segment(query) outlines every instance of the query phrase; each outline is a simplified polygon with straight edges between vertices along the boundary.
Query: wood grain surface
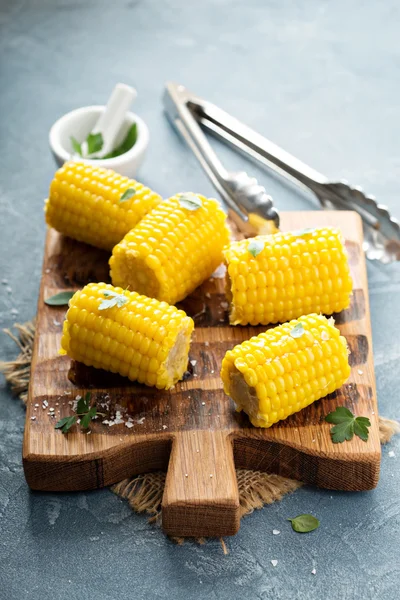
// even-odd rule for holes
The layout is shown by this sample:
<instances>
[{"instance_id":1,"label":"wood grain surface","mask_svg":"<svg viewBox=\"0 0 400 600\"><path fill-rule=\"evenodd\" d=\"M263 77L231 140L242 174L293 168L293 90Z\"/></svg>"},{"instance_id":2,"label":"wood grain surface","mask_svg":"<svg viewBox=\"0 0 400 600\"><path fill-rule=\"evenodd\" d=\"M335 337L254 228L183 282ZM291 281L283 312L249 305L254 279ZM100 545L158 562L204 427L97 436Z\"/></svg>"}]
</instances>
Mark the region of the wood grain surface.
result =
<instances>
[{"instance_id":1,"label":"wood grain surface","mask_svg":"<svg viewBox=\"0 0 400 600\"><path fill-rule=\"evenodd\" d=\"M44 299L60 291L80 288L89 281L108 281L108 254L66 238L50 229L47 236L38 308L37 326L23 448L23 460L26 479L31 488L38 490L64 491L100 488L136 474L162 469L168 471L163 501L162 527L169 534L177 536L210 536L233 535L239 529L239 500L234 467L273 472L325 488L357 491L373 489L378 482L380 463L380 445L365 261L362 249L362 228L359 216L351 212L324 212L314 211L281 214L282 230L329 225L341 227L345 237L354 285L354 292L350 308L334 317L350 348L351 377L341 389L269 429L258 429L251 426L245 414L235 412L233 403L223 392L218 370L225 352L236 344L262 331L265 327L229 327L223 279L215 278L206 282L180 305L194 318L196 326L190 352L191 365L185 379L167 393L137 384L118 376L78 364L59 354L62 322L67 308L45 306ZM73 414L71 404L77 395L83 395L87 390L107 414L114 415L118 409L126 420L130 417L132 425L129 429L124 423L110 427L99 420L91 424L90 434L75 427L66 436L53 428L59 418ZM372 422L368 443L356 437L350 442L334 445L329 437L330 425L324 421L325 414L344 404L357 415L368 416Z\"/></svg>"}]
</instances>

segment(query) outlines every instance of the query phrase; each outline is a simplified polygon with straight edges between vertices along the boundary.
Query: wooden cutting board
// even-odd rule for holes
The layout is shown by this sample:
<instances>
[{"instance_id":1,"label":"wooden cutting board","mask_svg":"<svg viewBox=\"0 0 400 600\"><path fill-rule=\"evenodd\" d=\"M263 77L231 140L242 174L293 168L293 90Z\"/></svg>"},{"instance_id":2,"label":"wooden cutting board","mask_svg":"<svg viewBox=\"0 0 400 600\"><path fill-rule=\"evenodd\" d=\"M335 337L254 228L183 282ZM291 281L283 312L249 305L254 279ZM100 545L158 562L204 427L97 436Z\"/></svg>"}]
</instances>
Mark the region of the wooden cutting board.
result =
<instances>
[{"instance_id":1,"label":"wooden cutting board","mask_svg":"<svg viewBox=\"0 0 400 600\"><path fill-rule=\"evenodd\" d=\"M282 230L329 225L341 227L345 237L354 285L351 307L334 318L350 347L351 377L341 389L269 429L259 429L251 426L245 414L235 412L233 403L223 392L219 372L222 359L227 350L266 329L251 327L229 326L224 293L224 280L219 278L207 281L180 305L194 318L196 326L190 351L191 373L171 391L165 392L133 383L121 377L78 364L59 354L62 323L67 307L56 308L45 305L44 299L62 290L79 288L89 281L108 281L108 254L66 238L50 229L47 236L40 294L23 451L23 461L26 479L32 489L56 491L84 490L107 486L130 476L155 470L168 470L162 506L162 520L164 531L173 536L222 536L235 534L239 528L239 502L235 467L275 473L325 488L356 491L373 489L378 482L380 463L380 446L365 260L362 248L362 227L360 217L354 212L286 212L281 215ZM88 434L76 427L66 436L53 427L59 418L73 414L71 404L77 395L83 395L90 389L94 400L111 416L119 409L124 420L132 419L129 427L124 423L109 426L95 420ZM326 415L342 404L358 415L368 416L372 424L368 441L364 442L357 437L342 444L332 444L330 437L330 425L323 420Z\"/></svg>"}]
</instances>

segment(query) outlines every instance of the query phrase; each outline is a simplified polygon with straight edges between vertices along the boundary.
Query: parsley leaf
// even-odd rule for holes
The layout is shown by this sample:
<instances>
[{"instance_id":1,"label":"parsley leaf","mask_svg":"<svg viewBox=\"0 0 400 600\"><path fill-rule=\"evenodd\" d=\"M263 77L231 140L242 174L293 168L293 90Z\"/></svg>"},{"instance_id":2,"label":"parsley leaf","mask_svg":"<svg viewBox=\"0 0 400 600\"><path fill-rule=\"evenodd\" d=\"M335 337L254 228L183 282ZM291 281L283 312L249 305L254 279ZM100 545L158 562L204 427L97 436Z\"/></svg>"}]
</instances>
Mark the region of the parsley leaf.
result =
<instances>
[{"instance_id":1,"label":"parsley leaf","mask_svg":"<svg viewBox=\"0 0 400 600\"><path fill-rule=\"evenodd\" d=\"M61 292L50 297L44 300L45 304L49 305L50 306L59 306L68 305L69 300L74 296L75 292L73 291L64 291L66 292Z\"/></svg>"},{"instance_id":2,"label":"parsley leaf","mask_svg":"<svg viewBox=\"0 0 400 600\"><path fill-rule=\"evenodd\" d=\"M57 429L61 429L62 433L67 433L71 427L75 424L77 420L77 415L67 417L63 418L56 423L55 428Z\"/></svg>"},{"instance_id":3,"label":"parsley leaf","mask_svg":"<svg viewBox=\"0 0 400 600\"><path fill-rule=\"evenodd\" d=\"M81 419L81 420L80 424L83 429L87 429L93 417L96 416L97 412L97 408L94 406L89 409L89 410Z\"/></svg>"},{"instance_id":4,"label":"parsley leaf","mask_svg":"<svg viewBox=\"0 0 400 600\"><path fill-rule=\"evenodd\" d=\"M258 256L262 251L264 248L264 243L261 239L254 238L249 241L247 248L248 252L254 257Z\"/></svg>"},{"instance_id":5,"label":"parsley leaf","mask_svg":"<svg viewBox=\"0 0 400 600\"><path fill-rule=\"evenodd\" d=\"M101 133L94 133L96 134L89 133L89 134L86 139L87 144L88 148L88 155L98 152L102 149L104 141L103 142L103 137Z\"/></svg>"},{"instance_id":6,"label":"parsley leaf","mask_svg":"<svg viewBox=\"0 0 400 600\"><path fill-rule=\"evenodd\" d=\"M82 157L82 151L81 144L72 136L70 136L70 139L71 143L74 153L75 153Z\"/></svg>"},{"instance_id":7,"label":"parsley leaf","mask_svg":"<svg viewBox=\"0 0 400 600\"><path fill-rule=\"evenodd\" d=\"M187 210L194 211L202 207L202 200L198 196L193 193L187 192L189 193L183 193L179 195L178 200L181 206Z\"/></svg>"},{"instance_id":8,"label":"parsley leaf","mask_svg":"<svg viewBox=\"0 0 400 600\"><path fill-rule=\"evenodd\" d=\"M104 296L109 299L103 300L99 306L99 310L104 310L116 306L120 308L128 302L128 298L126 297L124 291L121 295L111 290L104 290Z\"/></svg>"},{"instance_id":9,"label":"parsley leaf","mask_svg":"<svg viewBox=\"0 0 400 600\"><path fill-rule=\"evenodd\" d=\"M135 144L137 140L137 124L133 123L129 129L124 139L120 145L112 151L100 158L106 159L113 158L119 156L129 151Z\"/></svg>"},{"instance_id":10,"label":"parsley leaf","mask_svg":"<svg viewBox=\"0 0 400 600\"><path fill-rule=\"evenodd\" d=\"M307 533L312 531L318 528L320 524L320 521L312 515L308 514L302 514L292 519L290 518L287 520L291 521L292 529L297 532L302 533Z\"/></svg>"},{"instance_id":11,"label":"parsley leaf","mask_svg":"<svg viewBox=\"0 0 400 600\"><path fill-rule=\"evenodd\" d=\"M133 188L128 188L121 196L119 201L122 202L123 202L130 199L131 198L136 194L136 190Z\"/></svg>"},{"instance_id":12,"label":"parsley leaf","mask_svg":"<svg viewBox=\"0 0 400 600\"><path fill-rule=\"evenodd\" d=\"M305 332L304 328L302 323L297 323L293 328L290 333L290 336L294 338L298 338L302 336Z\"/></svg>"},{"instance_id":13,"label":"parsley leaf","mask_svg":"<svg viewBox=\"0 0 400 600\"><path fill-rule=\"evenodd\" d=\"M91 392L87 392L84 397L85 398L80 398L77 404L76 414L68 417L65 417L58 421L55 426L56 429L61 429L62 433L67 433L72 426L77 422L78 417L82 418L80 419L80 425L82 429L87 429L92 419L98 414L104 414L97 412L97 406L90 406L91 396Z\"/></svg>"},{"instance_id":14,"label":"parsley leaf","mask_svg":"<svg viewBox=\"0 0 400 600\"><path fill-rule=\"evenodd\" d=\"M330 431L331 436L333 443L340 443L352 440L354 434L364 441L367 441L369 433L368 429L371 425L370 420L366 417L355 417L351 411L345 407L337 407L336 410L328 414L324 419L329 423L334 424Z\"/></svg>"}]
</instances>

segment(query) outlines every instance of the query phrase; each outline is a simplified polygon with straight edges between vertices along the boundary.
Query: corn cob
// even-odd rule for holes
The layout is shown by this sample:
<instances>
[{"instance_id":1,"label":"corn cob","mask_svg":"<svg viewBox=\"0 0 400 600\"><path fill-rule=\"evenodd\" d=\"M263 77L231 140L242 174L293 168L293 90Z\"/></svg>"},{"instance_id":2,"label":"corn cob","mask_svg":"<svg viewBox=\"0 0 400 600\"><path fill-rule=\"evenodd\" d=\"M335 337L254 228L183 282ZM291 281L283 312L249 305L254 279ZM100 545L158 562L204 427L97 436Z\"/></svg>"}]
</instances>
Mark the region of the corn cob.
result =
<instances>
[{"instance_id":1,"label":"corn cob","mask_svg":"<svg viewBox=\"0 0 400 600\"><path fill-rule=\"evenodd\" d=\"M97 247L109 250L122 239L127 232L131 229L153 208L161 201L160 196L140 183L136 181L120 175L111 170L74 162L67 162L56 173L50 187L49 196L45 204L46 221L49 226L70 237ZM129 199L121 201L121 197L127 189L132 189L136 192Z\"/></svg>"},{"instance_id":2,"label":"corn cob","mask_svg":"<svg viewBox=\"0 0 400 600\"><path fill-rule=\"evenodd\" d=\"M131 379L161 389L169 389L182 377L187 367L190 339L194 326L193 320L181 310L158 301L102 283L91 283L76 293L71 300L64 324L61 345L61 353L87 365L118 373Z\"/></svg>"},{"instance_id":3,"label":"corn cob","mask_svg":"<svg viewBox=\"0 0 400 600\"><path fill-rule=\"evenodd\" d=\"M233 398L239 411L243 410L249 415L251 423L258 427L269 427L278 421L284 419L337 389L348 379L350 372L346 340L334 326L332 318L328 320L324 316L311 314L276 327L246 341L227 352L223 360L221 374L225 392Z\"/></svg>"},{"instance_id":4,"label":"corn cob","mask_svg":"<svg viewBox=\"0 0 400 600\"><path fill-rule=\"evenodd\" d=\"M223 259L222 250L229 240L229 231L226 225L226 216L216 200L193 194L180 194L161 203L150 213L114 248L110 262L112 283L115 285L131 289L148 296L174 304L184 298L213 273Z\"/></svg>"},{"instance_id":5,"label":"corn cob","mask_svg":"<svg viewBox=\"0 0 400 600\"><path fill-rule=\"evenodd\" d=\"M252 325L283 322L312 312L328 314L341 311L349 306L352 284L346 251L339 230L331 228L319 228L295 232L262 236L233 243L224 252L227 268L227 296L231 303L230 318L231 324Z\"/></svg>"}]
</instances>

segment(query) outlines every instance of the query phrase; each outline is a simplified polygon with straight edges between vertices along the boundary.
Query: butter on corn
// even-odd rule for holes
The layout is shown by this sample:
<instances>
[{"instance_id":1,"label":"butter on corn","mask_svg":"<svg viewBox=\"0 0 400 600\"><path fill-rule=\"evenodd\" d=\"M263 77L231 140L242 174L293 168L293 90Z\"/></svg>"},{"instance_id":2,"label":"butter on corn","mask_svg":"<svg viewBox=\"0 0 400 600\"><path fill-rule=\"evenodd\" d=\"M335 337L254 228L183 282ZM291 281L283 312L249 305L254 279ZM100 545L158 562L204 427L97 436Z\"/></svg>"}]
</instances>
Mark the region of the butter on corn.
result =
<instances>
[{"instance_id":1,"label":"butter on corn","mask_svg":"<svg viewBox=\"0 0 400 600\"><path fill-rule=\"evenodd\" d=\"M110 260L111 278L114 285L137 291L142 294L173 304L183 299L211 275L223 260L222 249L229 241L229 231L226 224L226 215L216 200L189 193L177 195L161 203L142 220L114 249Z\"/></svg>"},{"instance_id":2,"label":"butter on corn","mask_svg":"<svg viewBox=\"0 0 400 600\"><path fill-rule=\"evenodd\" d=\"M349 306L352 289L352 284L346 251L339 230L327 227L301 231L262 236L232 243L224 252L227 269L227 296L231 303L230 320L231 324L252 325L283 322L312 312L330 314L341 311Z\"/></svg>"},{"instance_id":3,"label":"butter on corn","mask_svg":"<svg viewBox=\"0 0 400 600\"><path fill-rule=\"evenodd\" d=\"M47 224L65 235L93 246L109 250L122 239L127 232L131 229L152 209L162 200L160 196L139 182L120 175L111 170L75 162L67 162L56 173L50 187L49 196L45 203L45 211ZM134 194L129 199L121 201L122 196L128 190L134 190Z\"/></svg>"},{"instance_id":4,"label":"butter on corn","mask_svg":"<svg viewBox=\"0 0 400 600\"><path fill-rule=\"evenodd\" d=\"M165 303L102 283L92 283L75 293L69 303L69 307L63 327L61 346L61 353L87 365L107 370L160 389L169 389L182 377L187 367L190 339L194 326L193 320L182 311Z\"/></svg>"},{"instance_id":5,"label":"butter on corn","mask_svg":"<svg viewBox=\"0 0 400 600\"><path fill-rule=\"evenodd\" d=\"M347 344L345 339L334 325L333 319L327 319L322 315L311 314L276 327L246 341L227 352L223 360L221 374L226 394L230 395L235 402L239 411L244 410L249 416L251 423L258 427L268 427L340 388L350 375Z\"/></svg>"}]
</instances>

